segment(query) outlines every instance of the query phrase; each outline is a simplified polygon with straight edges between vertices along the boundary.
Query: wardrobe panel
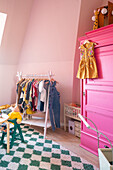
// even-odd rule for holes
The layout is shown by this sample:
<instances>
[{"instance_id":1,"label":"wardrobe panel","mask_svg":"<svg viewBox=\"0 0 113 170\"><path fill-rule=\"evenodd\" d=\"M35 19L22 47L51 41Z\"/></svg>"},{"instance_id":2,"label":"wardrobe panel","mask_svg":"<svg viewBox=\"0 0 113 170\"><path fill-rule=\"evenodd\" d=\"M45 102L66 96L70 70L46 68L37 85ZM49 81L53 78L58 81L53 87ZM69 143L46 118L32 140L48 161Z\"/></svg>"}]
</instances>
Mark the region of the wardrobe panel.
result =
<instances>
[{"instance_id":1,"label":"wardrobe panel","mask_svg":"<svg viewBox=\"0 0 113 170\"><path fill-rule=\"evenodd\" d=\"M95 55L97 64L98 72L98 77L99 75L98 79L89 79L87 80L87 84L104 85L104 84L107 85L113 85L113 74L111 74L113 69L113 45L109 46L99 48L95 48Z\"/></svg>"},{"instance_id":2,"label":"wardrobe panel","mask_svg":"<svg viewBox=\"0 0 113 170\"><path fill-rule=\"evenodd\" d=\"M87 105L91 106L100 107L104 109L111 110L113 110L113 91L111 92L104 91L101 87L101 91L94 89L96 90L87 90Z\"/></svg>"},{"instance_id":3,"label":"wardrobe panel","mask_svg":"<svg viewBox=\"0 0 113 170\"><path fill-rule=\"evenodd\" d=\"M96 63L97 61L98 75L99 75L97 79L87 79L81 80L81 114L92 120L96 125L99 131L106 135L110 140L113 145L113 24L86 33L86 36L79 38L80 42L85 40L89 40L96 43L95 50L94 48ZM93 130L86 128L82 121L81 132L81 144L80 146L97 155L98 155L98 145L97 134ZM110 146L109 142L106 139L106 138L101 135L100 138L100 148L104 148L104 145ZM92 126L90 127L94 127L92 123L88 120L86 118L86 121Z\"/></svg>"},{"instance_id":4,"label":"wardrobe panel","mask_svg":"<svg viewBox=\"0 0 113 170\"><path fill-rule=\"evenodd\" d=\"M105 115L105 111L104 113L102 112L92 111L91 107L90 110L88 107L88 110L86 112L86 116L94 122L97 126L98 130L105 134L113 143L112 138L113 140L112 128L113 130L113 122L112 124L113 120L113 116L109 116L110 114L108 111L108 115ZM84 127L83 130L88 133L88 134L93 135L96 137L97 137L97 133L94 131L85 127L85 125L82 127ZM87 121L91 126L91 127L95 128L93 124L88 120ZM101 141L101 139L105 140L105 139L102 135L100 138ZM109 123L109 124L107 123L108 121ZM98 120L97 118L98 116ZM103 128L104 126L104 130ZM113 115L113 112L112 113Z\"/></svg>"},{"instance_id":5,"label":"wardrobe panel","mask_svg":"<svg viewBox=\"0 0 113 170\"><path fill-rule=\"evenodd\" d=\"M81 142L80 146L85 149L92 153L97 155L96 149L97 150L98 149L98 145L97 138L83 131L81 133Z\"/></svg>"}]
</instances>

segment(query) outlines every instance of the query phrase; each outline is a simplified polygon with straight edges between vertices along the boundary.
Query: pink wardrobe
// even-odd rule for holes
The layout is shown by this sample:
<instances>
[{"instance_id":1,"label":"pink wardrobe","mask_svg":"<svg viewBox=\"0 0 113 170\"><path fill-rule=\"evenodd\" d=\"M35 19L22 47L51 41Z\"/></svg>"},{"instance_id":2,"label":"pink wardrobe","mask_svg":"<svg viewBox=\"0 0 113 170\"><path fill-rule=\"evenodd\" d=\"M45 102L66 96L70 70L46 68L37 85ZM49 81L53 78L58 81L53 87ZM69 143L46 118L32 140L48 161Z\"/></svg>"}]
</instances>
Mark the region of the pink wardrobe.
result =
<instances>
[{"instance_id":1,"label":"pink wardrobe","mask_svg":"<svg viewBox=\"0 0 113 170\"><path fill-rule=\"evenodd\" d=\"M83 37L79 38L80 43L81 42L85 40L89 40L94 42L98 45L95 46L95 56L97 64L98 71L98 75L99 75L98 79L87 79L81 80L81 98L82 114L92 120L97 126L99 131L103 133L111 140L111 141L113 145L113 24L109 25L86 33L87 34ZM97 155L98 154L98 150L97 134L93 130L87 129L83 123L82 122L81 137L81 142L80 146L93 153ZM109 142L102 136L100 136L100 148L103 148L105 144L106 145L110 147ZM93 127L94 127L92 123L88 120L86 121Z\"/></svg>"}]
</instances>

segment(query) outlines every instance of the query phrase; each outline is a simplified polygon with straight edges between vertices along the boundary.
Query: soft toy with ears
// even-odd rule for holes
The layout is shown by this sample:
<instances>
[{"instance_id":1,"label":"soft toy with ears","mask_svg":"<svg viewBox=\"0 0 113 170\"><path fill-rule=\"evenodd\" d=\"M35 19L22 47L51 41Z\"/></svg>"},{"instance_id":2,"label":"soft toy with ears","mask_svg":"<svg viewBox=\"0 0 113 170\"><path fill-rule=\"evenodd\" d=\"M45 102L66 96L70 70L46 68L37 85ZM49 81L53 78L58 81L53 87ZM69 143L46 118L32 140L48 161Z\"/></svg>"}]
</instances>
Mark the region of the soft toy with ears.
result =
<instances>
[{"instance_id":1,"label":"soft toy with ears","mask_svg":"<svg viewBox=\"0 0 113 170\"><path fill-rule=\"evenodd\" d=\"M92 19L94 22L93 30L98 29L98 17L100 10L99 8L98 10L94 10L94 17L93 15Z\"/></svg>"}]
</instances>

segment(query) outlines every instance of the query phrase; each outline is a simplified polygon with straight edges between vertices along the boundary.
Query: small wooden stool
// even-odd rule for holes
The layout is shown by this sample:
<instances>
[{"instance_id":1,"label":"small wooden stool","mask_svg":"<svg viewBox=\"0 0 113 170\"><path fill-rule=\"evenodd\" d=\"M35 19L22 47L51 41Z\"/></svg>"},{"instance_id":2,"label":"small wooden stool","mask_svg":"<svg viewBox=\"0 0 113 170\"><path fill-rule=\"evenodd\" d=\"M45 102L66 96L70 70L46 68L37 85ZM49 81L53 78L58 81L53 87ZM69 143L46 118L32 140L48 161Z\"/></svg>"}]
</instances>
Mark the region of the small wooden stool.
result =
<instances>
[{"instance_id":1,"label":"small wooden stool","mask_svg":"<svg viewBox=\"0 0 113 170\"><path fill-rule=\"evenodd\" d=\"M18 137L18 135L21 137L19 138L18 139L22 140L21 141L21 142L25 142L23 137L20 125L19 123L18 125L16 121L18 120L16 119L13 120L9 119L8 122L14 123L14 127L10 128L10 135L12 136L10 144L10 148L12 148L13 145L15 140L17 140L17 135ZM3 145L5 149L6 147L7 149L7 144L4 143L4 138L7 133L3 131L2 132L2 139L1 137L0 145ZM19 133L16 132L17 128L19 132Z\"/></svg>"}]
</instances>

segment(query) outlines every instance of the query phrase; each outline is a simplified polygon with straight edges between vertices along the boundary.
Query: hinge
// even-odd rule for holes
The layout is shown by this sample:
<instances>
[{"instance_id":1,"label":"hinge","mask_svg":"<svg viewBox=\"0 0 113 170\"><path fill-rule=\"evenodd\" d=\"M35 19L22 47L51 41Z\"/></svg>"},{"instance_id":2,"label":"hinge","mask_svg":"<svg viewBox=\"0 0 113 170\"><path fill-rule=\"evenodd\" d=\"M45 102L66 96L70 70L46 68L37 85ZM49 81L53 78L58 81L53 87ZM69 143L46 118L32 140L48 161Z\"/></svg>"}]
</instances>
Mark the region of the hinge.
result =
<instances>
[{"instance_id":1,"label":"hinge","mask_svg":"<svg viewBox=\"0 0 113 170\"><path fill-rule=\"evenodd\" d=\"M83 96L85 96L85 92L83 92Z\"/></svg>"}]
</instances>

